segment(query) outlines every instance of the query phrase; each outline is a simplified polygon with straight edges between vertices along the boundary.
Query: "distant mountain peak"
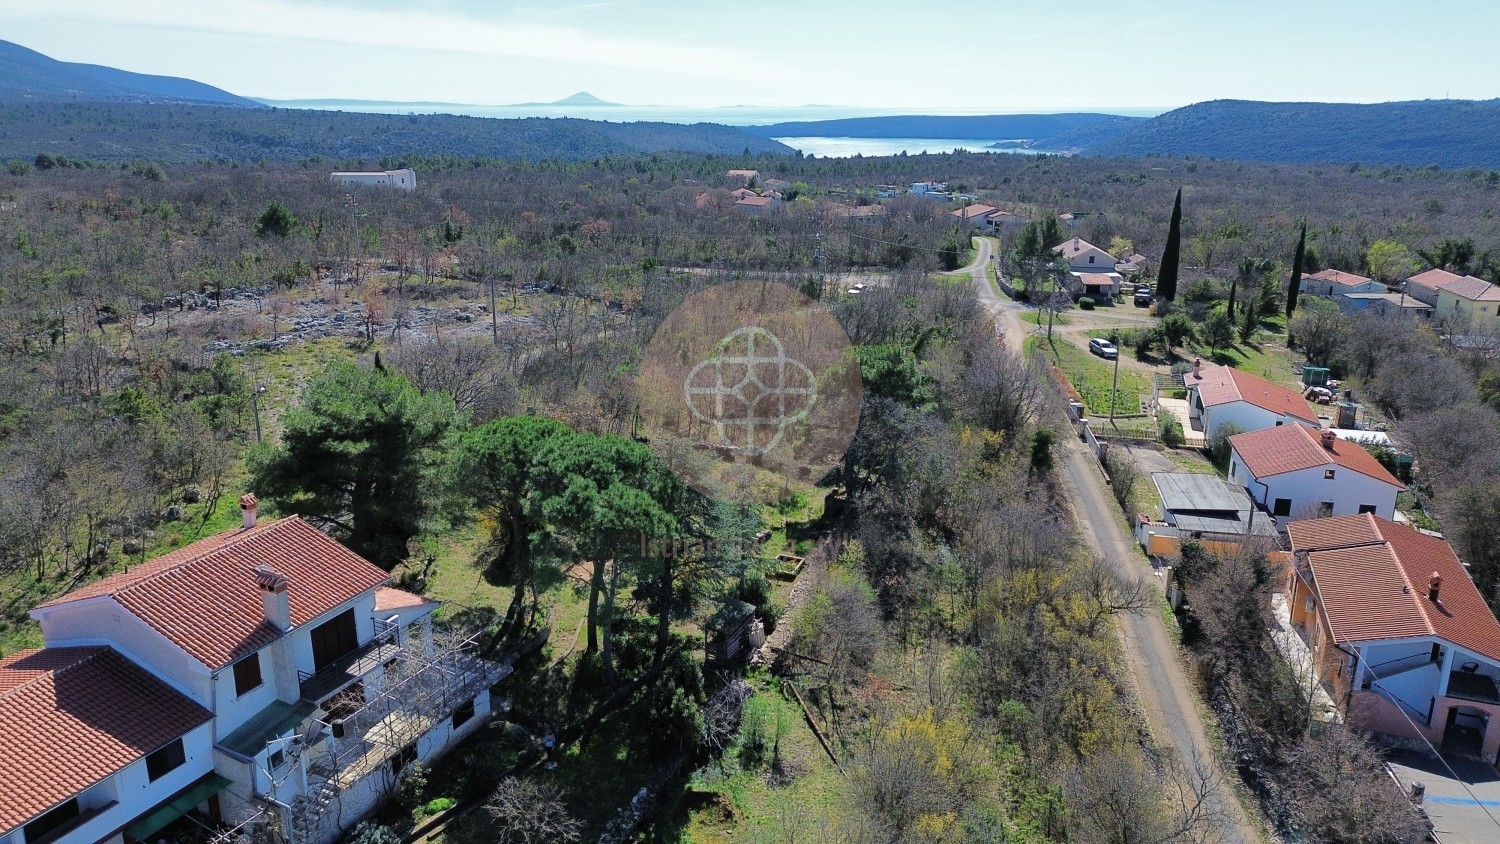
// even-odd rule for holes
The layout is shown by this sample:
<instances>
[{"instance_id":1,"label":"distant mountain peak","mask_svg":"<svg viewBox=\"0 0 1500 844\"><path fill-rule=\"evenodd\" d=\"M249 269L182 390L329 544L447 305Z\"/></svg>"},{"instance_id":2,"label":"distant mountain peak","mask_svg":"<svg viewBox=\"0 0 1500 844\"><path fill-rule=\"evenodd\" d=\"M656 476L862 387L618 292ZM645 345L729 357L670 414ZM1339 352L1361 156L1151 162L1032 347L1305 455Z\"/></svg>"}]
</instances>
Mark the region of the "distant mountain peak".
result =
<instances>
[{"instance_id":1,"label":"distant mountain peak","mask_svg":"<svg viewBox=\"0 0 1500 844\"><path fill-rule=\"evenodd\" d=\"M577 92L577 93L554 102L553 105L610 106L616 106L621 104L603 100L587 92Z\"/></svg>"}]
</instances>

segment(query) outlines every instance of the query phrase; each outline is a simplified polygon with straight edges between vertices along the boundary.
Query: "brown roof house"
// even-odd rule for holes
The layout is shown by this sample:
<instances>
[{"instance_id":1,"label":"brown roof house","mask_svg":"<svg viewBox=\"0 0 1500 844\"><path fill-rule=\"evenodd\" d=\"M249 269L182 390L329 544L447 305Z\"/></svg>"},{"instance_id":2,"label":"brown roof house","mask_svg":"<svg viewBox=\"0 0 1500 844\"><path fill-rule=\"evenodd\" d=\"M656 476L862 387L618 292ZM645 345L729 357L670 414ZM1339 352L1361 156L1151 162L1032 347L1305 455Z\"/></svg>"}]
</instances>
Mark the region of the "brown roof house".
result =
<instances>
[{"instance_id":1,"label":"brown roof house","mask_svg":"<svg viewBox=\"0 0 1500 844\"><path fill-rule=\"evenodd\" d=\"M432 758L483 722L490 709L489 688L510 670L507 666L478 658L463 647L435 645L431 619L437 603L389 586L389 575L296 517L260 523L256 498L241 498L244 525L104 578L32 609L47 646L0 661L0 731L9 729L0 763L0 843L153 841L173 824L204 824L222 829L273 820L293 844L329 842L378 805L411 762Z\"/></svg>"},{"instance_id":2,"label":"brown roof house","mask_svg":"<svg viewBox=\"0 0 1500 844\"><path fill-rule=\"evenodd\" d=\"M1349 725L1396 743L1480 758L1495 765L1500 742L1500 624L1446 541L1371 514L1294 521L1287 527L1293 556L1285 581L1292 623L1303 631L1323 681L1336 701L1345 706Z\"/></svg>"},{"instance_id":3,"label":"brown roof house","mask_svg":"<svg viewBox=\"0 0 1500 844\"><path fill-rule=\"evenodd\" d=\"M1394 518L1396 495L1406 487L1359 443L1338 438L1332 430L1314 431L1300 424L1291 424L1231 435L1229 481L1244 488L1256 501L1278 518L1291 518L1372 513L1383 518Z\"/></svg>"}]
</instances>

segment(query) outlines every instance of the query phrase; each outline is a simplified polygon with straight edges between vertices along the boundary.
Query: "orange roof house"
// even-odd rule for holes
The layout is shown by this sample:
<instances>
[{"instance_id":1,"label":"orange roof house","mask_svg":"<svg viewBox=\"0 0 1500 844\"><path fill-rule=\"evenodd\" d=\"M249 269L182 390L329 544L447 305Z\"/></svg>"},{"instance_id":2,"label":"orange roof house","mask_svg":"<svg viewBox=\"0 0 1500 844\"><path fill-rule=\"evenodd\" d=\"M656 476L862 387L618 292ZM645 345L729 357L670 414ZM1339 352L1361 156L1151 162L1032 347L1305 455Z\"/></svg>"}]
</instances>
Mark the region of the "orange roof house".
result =
<instances>
[{"instance_id":1,"label":"orange roof house","mask_svg":"<svg viewBox=\"0 0 1500 844\"><path fill-rule=\"evenodd\" d=\"M0 744L6 752L0 754L0 837L9 833L211 720L210 713L107 646L29 649L0 660Z\"/></svg>"},{"instance_id":2,"label":"orange roof house","mask_svg":"<svg viewBox=\"0 0 1500 844\"><path fill-rule=\"evenodd\" d=\"M1195 361L1194 370L1184 375L1192 419L1203 425L1205 437L1212 438L1223 423L1232 422L1242 431L1251 431L1288 423L1296 423L1318 428L1319 421L1312 408L1298 391L1271 382L1258 376L1227 366L1204 366Z\"/></svg>"},{"instance_id":3,"label":"orange roof house","mask_svg":"<svg viewBox=\"0 0 1500 844\"><path fill-rule=\"evenodd\" d=\"M1290 517L1301 515L1347 515L1366 512L1393 519L1396 495L1406 487L1359 443L1339 439L1332 430L1316 432L1296 423L1230 435L1230 481L1243 487L1275 516Z\"/></svg>"},{"instance_id":4,"label":"orange roof house","mask_svg":"<svg viewBox=\"0 0 1500 844\"><path fill-rule=\"evenodd\" d=\"M1285 581L1293 623L1304 629L1327 685L1347 707L1350 724L1364 730L1494 759L1500 746L1500 639L1500 625L1449 544L1404 525L1368 514L1291 522L1287 529L1294 558Z\"/></svg>"}]
</instances>

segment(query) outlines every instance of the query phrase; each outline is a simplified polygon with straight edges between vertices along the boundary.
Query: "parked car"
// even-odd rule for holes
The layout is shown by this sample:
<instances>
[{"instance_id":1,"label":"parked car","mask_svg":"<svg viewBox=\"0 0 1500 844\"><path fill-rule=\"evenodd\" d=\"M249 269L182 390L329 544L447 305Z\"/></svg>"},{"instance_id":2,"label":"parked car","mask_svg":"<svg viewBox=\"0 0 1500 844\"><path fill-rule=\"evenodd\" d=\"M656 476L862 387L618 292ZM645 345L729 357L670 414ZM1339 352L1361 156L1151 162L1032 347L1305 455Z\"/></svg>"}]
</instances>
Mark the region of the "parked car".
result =
<instances>
[{"instance_id":1,"label":"parked car","mask_svg":"<svg viewBox=\"0 0 1500 844\"><path fill-rule=\"evenodd\" d=\"M1149 307L1153 302L1154 292L1150 286L1141 286L1136 288L1134 293L1133 304L1137 307Z\"/></svg>"},{"instance_id":2,"label":"parked car","mask_svg":"<svg viewBox=\"0 0 1500 844\"><path fill-rule=\"evenodd\" d=\"M860 282L854 284L846 290L846 294L851 295L856 295L861 294L866 290L867 286L864 282Z\"/></svg>"},{"instance_id":3,"label":"parked car","mask_svg":"<svg viewBox=\"0 0 1500 844\"><path fill-rule=\"evenodd\" d=\"M1089 351L1107 360L1115 360L1118 356L1118 350L1110 341L1100 338L1091 338L1089 342Z\"/></svg>"}]
</instances>

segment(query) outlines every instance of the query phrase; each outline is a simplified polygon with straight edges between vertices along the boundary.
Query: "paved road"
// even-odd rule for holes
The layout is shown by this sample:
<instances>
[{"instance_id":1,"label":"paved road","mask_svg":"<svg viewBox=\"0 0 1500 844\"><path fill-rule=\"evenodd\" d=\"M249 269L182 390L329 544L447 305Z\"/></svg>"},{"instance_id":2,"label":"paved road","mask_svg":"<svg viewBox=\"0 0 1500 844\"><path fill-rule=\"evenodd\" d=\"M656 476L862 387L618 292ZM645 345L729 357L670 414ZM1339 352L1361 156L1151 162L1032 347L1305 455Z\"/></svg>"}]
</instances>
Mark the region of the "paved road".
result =
<instances>
[{"instance_id":1,"label":"paved road","mask_svg":"<svg viewBox=\"0 0 1500 844\"><path fill-rule=\"evenodd\" d=\"M1159 612L1120 615L1120 627L1124 650L1139 702L1157 746L1175 752L1185 763L1196 758L1214 767L1223 786L1217 796L1217 814L1226 820L1220 826L1222 844L1259 844L1264 840L1232 790L1234 781L1217 763L1198 704ZM1120 524L1097 462L1075 436L1062 439L1061 477L1090 550L1115 563L1126 578L1156 580L1144 559ZM980 237L977 260L966 269L974 279L980 303L1000 320L1009 345L1020 351L1024 341L1023 324L1017 317L1020 306L995 295L987 279L991 241Z\"/></svg>"}]
</instances>

